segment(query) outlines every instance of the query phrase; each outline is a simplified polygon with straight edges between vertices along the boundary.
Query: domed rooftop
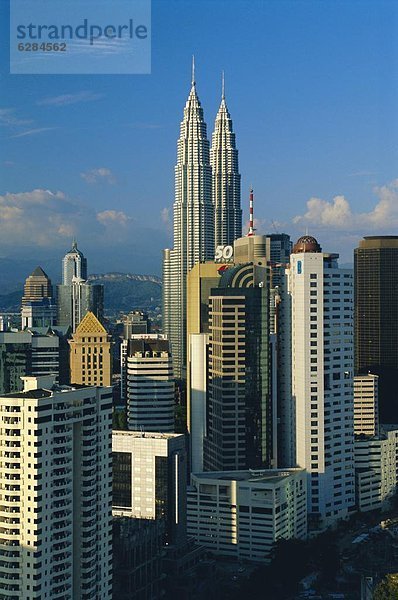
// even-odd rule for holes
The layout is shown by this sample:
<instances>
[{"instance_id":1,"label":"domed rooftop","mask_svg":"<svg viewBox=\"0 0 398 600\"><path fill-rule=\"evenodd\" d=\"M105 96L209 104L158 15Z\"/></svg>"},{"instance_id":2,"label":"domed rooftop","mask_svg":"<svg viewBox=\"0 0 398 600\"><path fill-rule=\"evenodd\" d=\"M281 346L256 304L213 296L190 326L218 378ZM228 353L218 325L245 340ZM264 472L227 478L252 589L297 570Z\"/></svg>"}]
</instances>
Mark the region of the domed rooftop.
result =
<instances>
[{"instance_id":1,"label":"domed rooftop","mask_svg":"<svg viewBox=\"0 0 398 600\"><path fill-rule=\"evenodd\" d=\"M323 251L319 244L317 240L312 236L308 235L304 235L298 239L296 243L293 247L293 253L303 253L307 252L312 253L318 253Z\"/></svg>"}]
</instances>

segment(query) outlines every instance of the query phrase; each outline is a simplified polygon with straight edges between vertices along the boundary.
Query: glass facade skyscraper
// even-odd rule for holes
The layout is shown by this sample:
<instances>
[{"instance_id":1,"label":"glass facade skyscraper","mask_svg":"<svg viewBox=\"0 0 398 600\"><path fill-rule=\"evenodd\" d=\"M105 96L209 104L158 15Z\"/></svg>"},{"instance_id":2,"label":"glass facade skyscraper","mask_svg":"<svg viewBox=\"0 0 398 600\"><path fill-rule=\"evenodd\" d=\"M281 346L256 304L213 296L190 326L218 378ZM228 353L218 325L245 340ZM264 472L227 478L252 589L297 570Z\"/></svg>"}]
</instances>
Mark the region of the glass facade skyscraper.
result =
<instances>
[{"instance_id":1,"label":"glass facade skyscraper","mask_svg":"<svg viewBox=\"0 0 398 600\"><path fill-rule=\"evenodd\" d=\"M398 236L366 236L354 251L355 283L355 369L358 374L370 373L379 375L379 406L381 423L398 423L398 394L397 390L398 372L398 268Z\"/></svg>"}]
</instances>

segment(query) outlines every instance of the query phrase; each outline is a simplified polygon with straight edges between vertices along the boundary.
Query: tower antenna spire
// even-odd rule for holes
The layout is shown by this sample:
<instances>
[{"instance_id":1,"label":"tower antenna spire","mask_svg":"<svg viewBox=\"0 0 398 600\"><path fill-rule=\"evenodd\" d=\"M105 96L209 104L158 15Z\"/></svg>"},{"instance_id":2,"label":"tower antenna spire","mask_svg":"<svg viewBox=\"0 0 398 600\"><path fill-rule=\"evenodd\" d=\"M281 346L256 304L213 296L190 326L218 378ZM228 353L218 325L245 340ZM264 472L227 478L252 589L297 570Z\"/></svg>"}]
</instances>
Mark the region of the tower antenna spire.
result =
<instances>
[{"instance_id":1,"label":"tower antenna spire","mask_svg":"<svg viewBox=\"0 0 398 600\"><path fill-rule=\"evenodd\" d=\"M251 185L249 200L249 229L248 236L253 236L254 234L254 206L253 208L254 200L253 188Z\"/></svg>"},{"instance_id":2,"label":"tower antenna spire","mask_svg":"<svg viewBox=\"0 0 398 600\"><path fill-rule=\"evenodd\" d=\"M224 69L222 72L222 99L225 99L225 78Z\"/></svg>"},{"instance_id":3,"label":"tower antenna spire","mask_svg":"<svg viewBox=\"0 0 398 600\"><path fill-rule=\"evenodd\" d=\"M192 56L192 79L191 83L193 87L195 84L195 58L193 54Z\"/></svg>"}]
</instances>

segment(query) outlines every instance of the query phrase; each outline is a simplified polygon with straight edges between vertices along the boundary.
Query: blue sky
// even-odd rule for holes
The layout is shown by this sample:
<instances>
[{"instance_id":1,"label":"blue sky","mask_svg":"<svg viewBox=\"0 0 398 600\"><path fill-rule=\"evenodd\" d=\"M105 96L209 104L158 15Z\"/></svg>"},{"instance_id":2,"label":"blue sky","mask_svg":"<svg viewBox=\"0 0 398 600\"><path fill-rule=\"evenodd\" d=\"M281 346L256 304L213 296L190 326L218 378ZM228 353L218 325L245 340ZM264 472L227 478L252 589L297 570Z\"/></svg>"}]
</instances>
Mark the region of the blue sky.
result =
<instances>
[{"instance_id":1,"label":"blue sky","mask_svg":"<svg viewBox=\"0 0 398 600\"><path fill-rule=\"evenodd\" d=\"M63 254L74 234L96 269L160 273L162 246L170 245L176 144L184 104L189 91L191 54L195 54L197 86L210 136L220 99L221 71L225 69L227 101L236 132L242 178L242 203L246 214L247 194L250 183L255 188L257 227L260 232L285 231L296 237L307 229L316 234L325 250L341 251L343 260L350 261L353 247L363 234L398 232L398 3L378 1L327 1L154 0L152 6L152 75L9 75L8 45L2 44L0 67L0 257L14 253L18 238L18 254ZM1 40L8 39L6 0L1 0Z\"/></svg>"}]
</instances>

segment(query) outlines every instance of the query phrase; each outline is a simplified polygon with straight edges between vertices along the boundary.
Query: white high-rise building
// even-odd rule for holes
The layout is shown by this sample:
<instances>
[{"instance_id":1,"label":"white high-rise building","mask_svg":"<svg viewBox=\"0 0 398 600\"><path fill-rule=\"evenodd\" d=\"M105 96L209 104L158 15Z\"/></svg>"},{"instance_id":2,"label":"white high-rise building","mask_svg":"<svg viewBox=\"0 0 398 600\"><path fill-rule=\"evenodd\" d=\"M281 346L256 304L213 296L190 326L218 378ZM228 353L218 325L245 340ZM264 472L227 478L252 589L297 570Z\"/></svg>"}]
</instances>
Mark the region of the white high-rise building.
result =
<instances>
[{"instance_id":1,"label":"white high-rise building","mask_svg":"<svg viewBox=\"0 0 398 600\"><path fill-rule=\"evenodd\" d=\"M161 519L165 521L167 543L176 543L185 541L186 533L186 504L187 468L186 443L184 434L151 433L127 431L113 431L112 438L113 462L113 516L130 517L140 519Z\"/></svg>"},{"instance_id":2,"label":"white high-rise building","mask_svg":"<svg viewBox=\"0 0 398 600\"><path fill-rule=\"evenodd\" d=\"M163 329L171 343L175 376L179 378L186 378L186 279L188 271L197 263L214 257L214 206L212 200L212 177L209 146L203 112L197 93L193 69L191 90L184 109L184 115L180 128L180 136L177 143L177 163L175 169L174 236L173 250L164 250L163 273Z\"/></svg>"},{"instance_id":3,"label":"white high-rise building","mask_svg":"<svg viewBox=\"0 0 398 600\"><path fill-rule=\"evenodd\" d=\"M75 278L87 280L87 261L82 252L78 249L76 240L73 240L72 248L64 257L62 263L62 285L71 285L74 279Z\"/></svg>"},{"instance_id":4,"label":"white high-rise building","mask_svg":"<svg viewBox=\"0 0 398 600\"><path fill-rule=\"evenodd\" d=\"M228 245L232 245L235 240L242 236L242 219L241 200L240 177L238 165L238 156L232 122L225 100L224 85L224 75L223 78L221 103L216 116L211 148L210 153L210 161L212 169L212 193L215 212L215 247Z\"/></svg>"},{"instance_id":5,"label":"white high-rise building","mask_svg":"<svg viewBox=\"0 0 398 600\"><path fill-rule=\"evenodd\" d=\"M163 335L150 334L146 335L133 335L127 343L127 349L125 357L127 388L127 414L128 428L133 431L158 432L174 433L175 385L173 375L173 368L169 342Z\"/></svg>"},{"instance_id":6,"label":"white high-rise building","mask_svg":"<svg viewBox=\"0 0 398 600\"><path fill-rule=\"evenodd\" d=\"M0 398L0 594L2 598L85 600L98 598L110 600L112 596L112 586L111 456L112 388L56 386L52 376L39 377L24 377L24 391L5 395Z\"/></svg>"},{"instance_id":7,"label":"white high-rise building","mask_svg":"<svg viewBox=\"0 0 398 600\"><path fill-rule=\"evenodd\" d=\"M311 527L320 530L342 518L346 518L354 504L354 445L353 399L353 270L338 268L338 254L323 253L317 241L312 236L302 236L294 246L290 259L290 267L287 271L289 303L291 307L291 395L283 400L286 409L290 408L293 413L288 420L295 428L289 435L295 438L295 460L297 465L306 469L308 480L308 509Z\"/></svg>"}]
</instances>

